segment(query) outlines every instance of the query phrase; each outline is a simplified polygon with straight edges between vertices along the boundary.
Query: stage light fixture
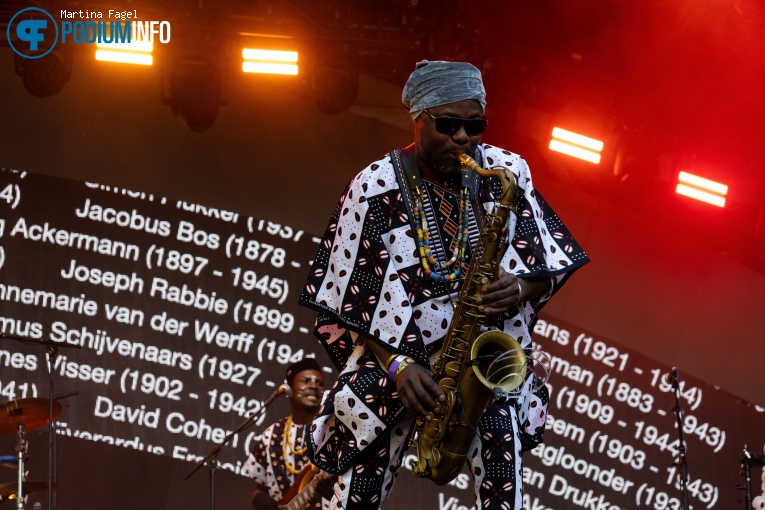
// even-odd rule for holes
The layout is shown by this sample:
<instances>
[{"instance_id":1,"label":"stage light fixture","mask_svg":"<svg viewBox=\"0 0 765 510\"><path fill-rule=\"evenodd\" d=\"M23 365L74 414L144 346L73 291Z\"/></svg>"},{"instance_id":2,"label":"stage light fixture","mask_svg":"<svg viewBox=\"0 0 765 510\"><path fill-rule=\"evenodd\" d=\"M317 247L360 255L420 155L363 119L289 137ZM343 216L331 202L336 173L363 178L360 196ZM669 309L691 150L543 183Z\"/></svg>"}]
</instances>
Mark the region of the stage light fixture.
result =
<instances>
[{"instance_id":1,"label":"stage light fixture","mask_svg":"<svg viewBox=\"0 0 765 510\"><path fill-rule=\"evenodd\" d=\"M720 207L724 207L726 202L726 198L728 191L728 186L684 171L680 171L678 177L678 183L676 187L676 193L691 198Z\"/></svg>"},{"instance_id":2,"label":"stage light fixture","mask_svg":"<svg viewBox=\"0 0 765 510\"><path fill-rule=\"evenodd\" d=\"M549 143L549 149L586 161L596 164L599 164L601 160L601 155L604 148L604 142L558 127L554 127L552 131L552 138Z\"/></svg>"},{"instance_id":3,"label":"stage light fixture","mask_svg":"<svg viewBox=\"0 0 765 510\"><path fill-rule=\"evenodd\" d=\"M72 57L71 52L63 48L55 48L42 58L28 59L16 54L14 61L15 73L21 77L26 90L35 97L43 98L52 96L60 92L69 80L71 75Z\"/></svg>"},{"instance_id":4,"label":"stage light fixture","mask_svg":"<svg viewBox=\"0 0 765 510\"><path fill-rule=\"evenodd\" d=\"M193 131L198 132L204 131L210 128L217 117L219 107L225 104L225 98L220 74L216 64L210 57L194 55L176 57L168 66L163 68L162 87L162 103L170 106L173 113L181 123Z\"/></svg>"},{"instance_id":5,"label":"stage light fixture","mask_svg":"<svg viewBox=\"0 0 765 510\"><path fill-rule=\"evenodd\" d=\"M320 111L329 115L335 115L344 112L355 102L358 92L358 75L354 72L343 68L319 67L313 71L311 83L315 101Z\"/></svg>"},{"instance_id":6,"label":"stage light fixture","mask_svg":"<svg viewBox=\"0 0 765 510\"><path fill-rule=\"evenodd\" d=\"M244 72L251 73L298 75L298 53L295 51L287 51L245 48L243 51L243 60L242 68Z\"/></svg>"},{"instance_id":7,"label":"stage light fixture","mask_svg":"<svg viewBox=\"0 0 765 510\"><path fill-rule=\"evenodd\" d=\"M97 49L95 55L96 60L120 63L134 64L151 66L153 63L153 58L152 54L153 48L153 44L149 42L138 41L134 41L129 43L123 43L119 42L107 43L102 42L96 43Z\"/></svg>"}]
</instances>

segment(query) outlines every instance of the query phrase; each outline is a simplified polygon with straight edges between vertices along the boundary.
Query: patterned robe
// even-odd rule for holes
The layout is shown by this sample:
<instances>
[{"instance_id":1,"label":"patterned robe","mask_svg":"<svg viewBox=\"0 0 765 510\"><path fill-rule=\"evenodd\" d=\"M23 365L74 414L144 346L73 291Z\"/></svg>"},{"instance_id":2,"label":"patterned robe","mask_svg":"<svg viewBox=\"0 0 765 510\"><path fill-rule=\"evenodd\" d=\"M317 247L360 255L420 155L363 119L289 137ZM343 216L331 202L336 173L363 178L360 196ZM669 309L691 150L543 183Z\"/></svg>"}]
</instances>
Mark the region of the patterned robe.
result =
<instances>
[{"instance_id":1,"label":"patterned robe","mask_svg":"<svg viewBox=\"0 0 765 510\"><path fill-rule=\"evenodd\" d=\"M292 448L284 444L284 434L287 423L287 418L282 418L264 430L260 440L254 444L251 452L241 471L242 475L252 478L267 489L270 496L279 502L295 481L296 476L288 471L285 464L285 460L295 469L299 471L309 464L309 458L307 452L300 454L293 453L292 449L299 451L305 447L306 425L291 424L289 432L290 441ZM321 483L308 508L328 510L330 501L332 496L331 481Z\"/></svg>"},{"instance_id":2,"label":"patterned robe","mask_svg":"<svg viewBox=\"0 0 765 510\"><path fill-rule=\"evenodd\" d=\"M377 440L388 443L409 430L397 424L411 418L399 400L394 384L358 336L373 340L394 352L410 356L426 368L436 358L452 318L453 302L463 281L445 283L425 278L420 262L412 217L412 198L395 158L387 155L362 171L349 183L332 216L301 295L301 303L318 311L315 333L341 372L312 425L309 447L313 461L323 470L340 475L355 465L369 461L370 455L381 455L378 444L365 456L364 451ZM588 262L587 256L533 186L526 162L516 154L482 143L477 160L485 169L499 164L512 172L518 185L515 201L518 213L509 215L507 247L500 267L521 277L549 277L552 288L536 301L524 304L523 312L499 318L496 326L516 338L523 348L531 348L531 333L537 312L577 268ZM433 249L443 256L451 251L459 211L448 191L431 184L425 186L430 217L444 237L442 245ZM529 413L530 401L513 403L525 433L518 438L525 450L541 442L546 406L546 390L532 398L535 412ZM498 179L473 175L470 207L472 242L485 211L491 209L501 188ZM396 450L385 455L404 455L400 443ZM392 479L384 485L389 490Z\"/></svg>"}]
</instances>

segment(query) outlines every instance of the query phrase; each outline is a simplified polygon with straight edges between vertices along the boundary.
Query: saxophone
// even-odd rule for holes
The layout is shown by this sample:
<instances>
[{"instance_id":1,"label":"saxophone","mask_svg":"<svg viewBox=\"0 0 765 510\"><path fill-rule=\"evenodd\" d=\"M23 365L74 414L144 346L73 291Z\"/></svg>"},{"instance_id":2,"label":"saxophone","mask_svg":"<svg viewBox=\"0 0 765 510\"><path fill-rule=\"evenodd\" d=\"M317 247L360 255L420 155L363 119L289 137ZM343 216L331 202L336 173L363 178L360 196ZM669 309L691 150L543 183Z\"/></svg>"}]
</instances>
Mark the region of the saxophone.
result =
<instances>
[{"instance_id":1,"label":"saxophone","mask_svg":"<svg viewBox=\"0 0 765 510\"><path fill-rule=\"evenodd\" d=\"M502 167L494 167L488 170L482 168L469 156L463 154L459 156L464 171L471 169L483 176L497 176L501 181L503 190L495 212L485 217L472 259L456 304L452 321L444 341L440 357L433 366L431 375L448 399L441 406L441 413L428 420L417 419L408 445L417 449L417 459L411 462L412 471L416 476L429 478L438 485L444 485L456 477L462 468L482 414L494 394L502 394L515 390L523 383L527 370L526 355L517 340L502 331L490 330L479 334L487 316L478 311L476 300L483 286L497 279L498 267L503 251L510 211L516 211L513 203L516 190L515 178Z\"/></svg>"}]
</instances>

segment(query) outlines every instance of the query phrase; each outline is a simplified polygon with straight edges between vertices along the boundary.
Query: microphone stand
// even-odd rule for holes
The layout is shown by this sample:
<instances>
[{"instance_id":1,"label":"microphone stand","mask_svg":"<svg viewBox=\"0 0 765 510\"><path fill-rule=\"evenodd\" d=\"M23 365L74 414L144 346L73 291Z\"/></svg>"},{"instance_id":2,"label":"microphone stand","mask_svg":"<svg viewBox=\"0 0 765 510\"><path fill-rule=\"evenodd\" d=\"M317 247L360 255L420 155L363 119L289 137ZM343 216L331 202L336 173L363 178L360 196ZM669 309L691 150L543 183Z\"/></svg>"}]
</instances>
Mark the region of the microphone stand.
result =
<instances>
[{"instance_id":1,"label":"microphone stand","mask_svg":"<svg viewBox=\"0 0 765 510\"><path fill-rule=\"evenodd\" d=\"M737 458L741 462L742 470L742 474L745 479L745 486L741 487L737 482L736 487L737 491L745 490L746 498L746 508L749 509L753 508L753 501L751 486L751 472L750 467L752 462L760 466L765 466L765 456L749 452L748 447L745 443L742 454ZM740 502L740 497L737 496L737 502Z\"/></svg>"},{"instance_id":2,"label":"microphone stand","mask_svg":"<svg viewBox=\"0 0 765 510\"><path fill-rule=\"evenodd\" d=\"M680 477L683 496L683 510L689 510L689 500L687 484L688 484L688 470L684 434L684 419L680 401L680 391L676 369L673 368L673 375L671 383L674 391L675 405L672 409L675 415L678 431L679 440L678 455L678 459L672 466L680 466L681 472L678 476Z\"/></svg>"},{"instance_id":3,"label":"microphone stand","mask_svg":"<svg viewBox=\"0 0 765 510\"><path fill-rule=\"evenodd\" d=\"M54 373L56 356L58 347L81 349L81 345L75 345L44 339L37 339L8 335L0 333L0 339L8 339L15 340L28 345L37 345L46 346L49 365L49 379L48 416L49 432L48 465L48 510L56 510L53 488L56 479L55 450L55 425L53 417L54 387ZM21 484L19 481L19 501L21 501Z\"/></svg>"},{"instance_id":4,"label":"microphone stand","mask_svg":"<svg viewBox=\"0 0 765 510\"><path fill-rule=\"evenodd\" d=\"M209 477L210 483L210 506L211 510L215 510L215 473L218 466L217 457L222 447L230 441L234 436L250 427L265 414L267 407L272 403L275 398L283 393L278 390L267 399L263 403L258 413L251 413L248 417L219 443L214 446L195 466L182 480L186 481L203 466L208 466L210 475Z\"/></svg>"},{"instance_id":5,"label":"microphone stand","mask_svg":"<svg viewBox=\"0 0 765 510\"><path fill-rule=\"evenodd\" d=\"M739 459L742 464L744 479L745 477L745 485L742 489L739 484L736 484L736 490L745 490L745 509L751 509L753 501L751 489L751 476L749 458L750 460L750 455L747 449L747 445L745 445L743 452L740 456Z\"/></svg>"},{"instance_id":6,"label":"microphone stand","mask_svg":"<svg viewBox=\"0 0 765 510\"><path fill-rule=\"evenodd\" d=\"M25 462L27 459L27 453L28 443L26 440L26 429L24 423L18 423L16 435L17 435L17 444L16 448L18 457L17 490L17 510L23 510L24 503L23 492L24 468Z\"/></svg>"}]
</instances>

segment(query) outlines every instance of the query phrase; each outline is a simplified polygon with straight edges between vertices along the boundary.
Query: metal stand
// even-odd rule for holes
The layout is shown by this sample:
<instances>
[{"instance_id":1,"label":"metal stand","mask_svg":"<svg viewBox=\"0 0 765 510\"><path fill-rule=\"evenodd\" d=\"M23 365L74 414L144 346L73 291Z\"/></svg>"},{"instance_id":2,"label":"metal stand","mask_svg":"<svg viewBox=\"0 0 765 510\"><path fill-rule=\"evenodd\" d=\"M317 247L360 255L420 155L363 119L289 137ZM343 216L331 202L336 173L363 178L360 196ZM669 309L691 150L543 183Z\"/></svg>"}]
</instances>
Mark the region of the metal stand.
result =
<instances>
[{"instance_id":1,"label":"metal stand","mask_svg":"<svg viewBox=\"0 0 765 510\"><path fill-rule=\"evenodd\" d=\"M738 491L745 490L745 508L749 510L753 509L753 501L751 485L751 476L750 463L753 462L761 466L765 466L765 456L752 453L748 451L748 447L745 443L742 454L737 458L741 462L742 470L742 474L745 480L745 484L742 488L741 484L736 483L736 490ZM737 501L740 502L740 498L737 497Z\"/></svg>"},{"instance_id":2,"label":"metal stand","mask_svg":"<svg viewBox=\"0 0 765 510\"><path fill-rule=\"evenodd\" d=\"M747 445L745 445L743 452L739 458L742 463L742 473L745 479L745 486L741 487L738 483L736 486L737 491L745 490L745 508L751 510L753 501L751 489L751 476L749 460L751 456L747 450Z\"/></svg>"},{"instance_id":3,"label":"metal stand","mask_svg":"<svg viewBox=\"0 0 765 510\"><path fill-rule=\"evenodd\" d=\"M19 423L17 427L17 444L16 449L18 457L18 468L17 493L16 497L17 501L17 510L23 510L24 506L23 492L24 470L24 463L27 457L28 444L26 440L26 428L23 423Z\"/></svg>"},{"instance_id":4,"label":"metal stand","mask_svg":"<svg viewBox=\"0 0 765 510\"><path fill-rule=\"evenodd\" d=\"M675 405L672 409L676 417L679 440L678 455L678 460L672 465L681 467L678 475L680 478L683 497L682 505L683 510L689 510L688 481L688 470L686 454L686 450L684 436L684 417L680 401L680 392L677 369L673 368L669 378L674 391L675 401Z\"/></svg>"},{"instance_id":5,"label":"metal stand","mask_svg":"<svg viewBox=\"0 0 765 510\"><path fill-rule=\"evenodd\" d=\"M55 510L57 506L53 489L53 485L56 481L56 475L57 473L55 464L56 460L55 453L56 449L55 430L55 422L53 418L54 386L54 373L57 350L57 345L51 344L47 346L47 351L49 362L49 432L48 465L48 510Z\"/></svg>"},{"instance_id":6,"label":"metal stand","mask_svg":"<svg viewBox=\"0 0 765 510\"><path fill-rule=\"evenodd\" d=\"M215 474L218 466L217 457L222 447L226 444L236 435L253 425L260 417L264 415L267 408L273 401L278 396L285 392L281 386L280 388L264 401L258 413L254 413L247 417L247 419L234 429L231 433L224 438L222 442L215 445L195 466L182 480L187 481L191 476L203 466L209 467L210 495L210 506L211 510L215 510Z\"/></svg>"},{"instance_id":7,"label":"metal stand","mask_svg":"<svg viewBox=\"0 0 765 510\"><path fill-rule=\"evenodd\" d=\"M56 477L55 454L56 449L55 444L55 423L53 414L54 400L54 374L57 351L58 347L62 347L80 349L81 345L74 345L52 341L45 339L36 339L7 335L0 333L0 339L5 338L15 340L28 345L37 345L46 346L47 350L49 369L49 413L48 417L49 433L48 474L47 480L48 490L48 510L56 510L56 502L53 489ZM21 494L21 479L19 479L19 494ZM21 473L21 458L18 465ZM23 506L18 506L19 510L21 510ZM20 503L22 497L18 497Z\"/></svg>"}]
</instances>

